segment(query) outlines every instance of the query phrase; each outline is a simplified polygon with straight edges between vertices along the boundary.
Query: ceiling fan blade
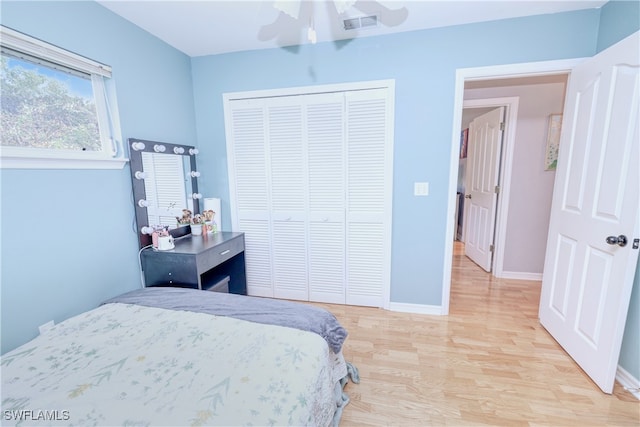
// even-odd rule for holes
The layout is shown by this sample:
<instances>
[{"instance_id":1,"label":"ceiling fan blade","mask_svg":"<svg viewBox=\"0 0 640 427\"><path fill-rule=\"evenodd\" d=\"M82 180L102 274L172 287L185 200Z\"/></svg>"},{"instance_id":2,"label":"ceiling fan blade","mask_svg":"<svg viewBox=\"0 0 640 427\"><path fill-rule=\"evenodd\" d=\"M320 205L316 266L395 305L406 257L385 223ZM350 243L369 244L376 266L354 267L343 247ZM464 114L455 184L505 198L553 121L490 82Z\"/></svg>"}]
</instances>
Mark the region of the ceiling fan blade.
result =
<instances>
[{"instance_id":1,"label":"ceiling fan blade","mask_svg":"<svg viewBox=\"0 0 640 427\"><path fill-rule=\"evenodd\" d=\"M302 1L300 0L296 1L290 0L275 0L273 6L274 8L286 14L294 19L298 19L300 16L301 5Z\"/></svg>"},{"instance_id":2,"label":"ceiling fan blade","mask_svg":"<svg viewBox=\"0 0 640 427\"><path fill-rule=\"evenodd\" d=\"M272 23L261 26L258 32L258 36L257 36L260 41L266 41L271 40L277 37L279 29L284 25L282 21L286 20L286 16L281 13L277 17Z\"/></svg>"},{"instance_id":3,"label":"ceiling fan blade","mask_svg":"<svg viewBox=\"0 0 640 427\"><path fill-rule=\"evenodd\" d=\"M258 32L257 38L261 41L266 41L275 40L276 45L291 51L295 50L294 46L300 45L303 41L302 33L306 34L308 28L309 20L311 13L312 2L304 1L299 3L298 18L294 19L287 13L281 11L272 23L261 26Z\"/></svg>"},{"instance_id":4,"label":"ceiling fan blade","mask_svg":"<svg viewBox=\"0 0 640 427\"><path fill-rule=\"evenodd\" d=\"M352 6L353 6L356 1L357 0L333 0L334 7L338 14L339 15L343 14L347 10ZM326 6L330 7L328 1Z\"/></svg>"}]
</instances>

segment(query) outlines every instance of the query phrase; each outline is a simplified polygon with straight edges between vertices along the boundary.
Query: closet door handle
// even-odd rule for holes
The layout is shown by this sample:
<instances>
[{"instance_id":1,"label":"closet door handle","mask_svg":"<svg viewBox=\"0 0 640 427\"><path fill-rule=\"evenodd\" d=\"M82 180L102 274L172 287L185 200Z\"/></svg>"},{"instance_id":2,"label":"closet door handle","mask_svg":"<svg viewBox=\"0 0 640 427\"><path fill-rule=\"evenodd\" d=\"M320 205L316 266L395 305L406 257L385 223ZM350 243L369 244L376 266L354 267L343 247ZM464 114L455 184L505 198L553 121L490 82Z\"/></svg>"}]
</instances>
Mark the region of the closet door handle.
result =
<instances>
[{"instance_id":1,"label":"closet door handle","mask_svg":"<svg viewBox=\"0 0 640 427\"><path fill-rule=\"evenodd\" d=\"M231 251L228 249L226 250L225 250L219 253L221 254L218 255L225 255Z\"/></svg>"}]
</instances>

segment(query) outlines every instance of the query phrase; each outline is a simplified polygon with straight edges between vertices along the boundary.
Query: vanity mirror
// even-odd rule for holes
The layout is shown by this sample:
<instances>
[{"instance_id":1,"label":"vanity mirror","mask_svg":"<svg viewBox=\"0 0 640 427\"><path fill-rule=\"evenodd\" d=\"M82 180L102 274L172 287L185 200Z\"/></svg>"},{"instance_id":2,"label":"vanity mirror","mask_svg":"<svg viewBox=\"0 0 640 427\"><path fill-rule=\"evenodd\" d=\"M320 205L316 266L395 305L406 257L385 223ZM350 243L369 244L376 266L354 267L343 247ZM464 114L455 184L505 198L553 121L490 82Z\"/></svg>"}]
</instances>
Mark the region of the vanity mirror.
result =
<instances>
[{"instance_id":1,"label":"vanity mirror","mask_svg":"<svg viewBox=\"0 0 640 427\"><path fill-rule=\"evenodd\" d=\"M181 217L183 208L189 209L195 214L200 213L199 202L201 196L198 192L197 179L199 172L197 172L195 155L199 151L192 146L129 138L131 174L136 221L140 247L151 244L151 234L153 226L169 226L171 235L178 237L189 233L189 226L177 227L176 217Z\"/></svg>"}]
</instances>

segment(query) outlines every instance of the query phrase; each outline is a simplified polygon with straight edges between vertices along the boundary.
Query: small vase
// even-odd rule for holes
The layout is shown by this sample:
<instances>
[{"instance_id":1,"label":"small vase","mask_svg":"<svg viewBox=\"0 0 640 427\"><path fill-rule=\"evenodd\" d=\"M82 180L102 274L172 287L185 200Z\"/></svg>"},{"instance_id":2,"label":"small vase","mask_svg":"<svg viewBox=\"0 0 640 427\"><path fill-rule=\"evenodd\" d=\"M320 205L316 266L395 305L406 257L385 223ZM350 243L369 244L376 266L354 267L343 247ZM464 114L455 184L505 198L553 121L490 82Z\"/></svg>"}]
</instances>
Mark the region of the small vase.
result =
<instances>
[{"instance_id":1,"label":"small vase","mask_svg":"<svg viewBox=\"0 0 640 427\"><path fill-rule=\"evenodd\" d=\"M213 233L213 223L210 221L205 221L204 227L203 228L203 232L209 234Z\"/></svg>"},{"instance_id":2,"label":"small vase","mask_svg":"<svg viewBox=\"0 0 640 427\"><path fill-rule=\"evenodd\" d=\"M203 234L203 224L191 224L191 234L195 236L199 236Z\"/></svg>"}]
</instances>

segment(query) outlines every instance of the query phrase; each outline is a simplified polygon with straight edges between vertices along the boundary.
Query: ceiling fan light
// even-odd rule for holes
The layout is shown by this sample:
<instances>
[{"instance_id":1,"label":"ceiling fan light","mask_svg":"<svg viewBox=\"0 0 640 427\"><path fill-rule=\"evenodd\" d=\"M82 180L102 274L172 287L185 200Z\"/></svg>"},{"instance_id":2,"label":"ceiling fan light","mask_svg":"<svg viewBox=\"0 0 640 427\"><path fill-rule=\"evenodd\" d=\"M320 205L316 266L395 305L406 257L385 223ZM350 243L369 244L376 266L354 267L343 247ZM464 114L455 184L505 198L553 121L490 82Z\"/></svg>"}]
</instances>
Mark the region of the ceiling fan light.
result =
<instances>
[{"instance_id":1,"label":"ceiling fan light","mask_svg":"<svg viewBox=\"0 0 640 427\"><path fill-rule=\"evenodd\" d=\"M312 43L312 44L316 44L317 40L317 34L314 28L310 27L309 26L307 37L308 37L308 41Z\"/></svg>"}]
</instances>

